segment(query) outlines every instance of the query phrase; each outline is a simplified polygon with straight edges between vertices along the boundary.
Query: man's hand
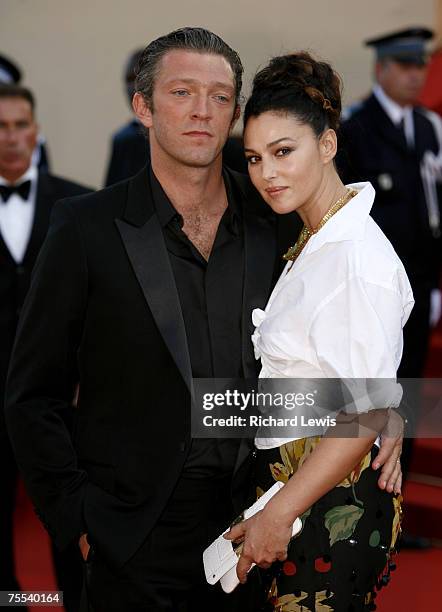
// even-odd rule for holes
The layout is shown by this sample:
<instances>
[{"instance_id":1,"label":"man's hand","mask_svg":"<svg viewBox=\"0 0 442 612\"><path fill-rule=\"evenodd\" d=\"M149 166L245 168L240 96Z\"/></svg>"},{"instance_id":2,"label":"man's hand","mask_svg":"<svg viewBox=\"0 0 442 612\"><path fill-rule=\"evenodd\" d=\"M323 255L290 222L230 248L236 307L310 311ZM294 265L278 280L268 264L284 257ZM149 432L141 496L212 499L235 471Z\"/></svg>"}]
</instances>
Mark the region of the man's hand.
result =
<instances>
[{"instance_id":1,"label":"man's hand","mask_svg":"<svg viewBox=\"0 0 442 612\"><path fill-rule=\"evenodd\" d=\"M82 534L79 540L79 547L84 561L86 561L89 553L90 547L90 546L87 539L87 534Z\"/></svg>"},{"instance_id":2,"label":"man's hand","mask_svg":"<svg viewBox=\"0 0 442 612\"><path fill-rule=\"evenodd\" d=\"M378 454L372 464L373 469L379 469L382 465L382 469L378 481L378 485L381 489L396 493L401 493L402 479L402 474L400 460L402 449L404 427L404 423L402 418L395 410L391 410L387 424L381 434L381 446Z\"/></svg>"},{"instance_id":3,"label":"man's hand","mask_svg":"<svg viewBox=\"0 0 442 612\"><path fill-rule=\"evenodd\" d=\"M292 524L287 525L278 517L277 508L271 507L269 502L266 508L250 518L232 527L230 531L223 536L227 539L237 542L243 542L242 552L236 569L238 578L242 584L246 582L248 572L254 564L266 569L276 560L283 561L287 558L287 547L292 534Z\"/></svg>"}]
</instances>

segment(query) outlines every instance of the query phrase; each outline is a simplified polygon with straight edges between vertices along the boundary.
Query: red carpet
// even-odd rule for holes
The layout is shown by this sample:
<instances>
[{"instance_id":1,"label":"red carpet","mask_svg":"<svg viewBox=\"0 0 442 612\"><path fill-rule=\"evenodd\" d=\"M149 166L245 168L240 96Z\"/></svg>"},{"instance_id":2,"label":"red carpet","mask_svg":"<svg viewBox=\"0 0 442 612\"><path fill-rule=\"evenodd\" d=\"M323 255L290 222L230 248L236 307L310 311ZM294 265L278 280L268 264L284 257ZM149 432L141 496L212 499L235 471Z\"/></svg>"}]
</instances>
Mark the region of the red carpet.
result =
<instances>
[{"instance_id":1,"label":"red carpet","mask_svg":"<svg viewBox=\"0 0 442 612\"><path fill-rule=\"evenodd\" d=\"M442 612L442 549L435 549L419 552L403 551L396 557L397 563L397 570L392 573L389 585L381 590L376 598L377 612Z\"/></svg>"},{"instance_id":2,"label":"red carpet","mask_svg":"<svg viewBox=\"0 0 442 612\"><path fill-rule=\"evenodd\" d=\"M37 518L22 486L18 490L14 530L15 549L17 568L17 576L23 591L41 590L53 591L57 589L51 559L51 553L49 539L46 532ZM29 607L32 612L41 612L45 610L56 612L62 611L63 607L39 607Z\"/></svg>"}]
</instances>

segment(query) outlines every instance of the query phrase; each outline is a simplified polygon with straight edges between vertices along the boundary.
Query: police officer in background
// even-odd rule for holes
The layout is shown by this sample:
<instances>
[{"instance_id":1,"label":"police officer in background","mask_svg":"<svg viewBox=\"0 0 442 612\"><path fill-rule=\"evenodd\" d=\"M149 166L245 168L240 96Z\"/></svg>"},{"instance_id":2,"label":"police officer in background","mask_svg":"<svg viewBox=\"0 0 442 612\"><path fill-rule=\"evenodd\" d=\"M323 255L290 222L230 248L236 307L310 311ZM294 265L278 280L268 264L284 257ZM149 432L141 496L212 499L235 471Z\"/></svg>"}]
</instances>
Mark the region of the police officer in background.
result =
<instances>
[{"instance_id":1,"label":"police officer in background","mask_svg":"<svg viewBox=\"0 0 442 612\"><path fill-rule=\"evenodd\" d=\"M376 80L371 96L347 110L342 124L340 170L346 183L367 180L372 182L377 194L371 213L391 242L403 262L411 282L416 303L411 316L404 330L404 353L399 372L400 377L418 378L422 376L428 348L430 324L436 324L440 316L441 293L439 288L441 256L440 224L442 148L441 144L442 124L440 118L434 113L416 105L416 101L425 82L427 57L424 43L434 35L430 30L423 28L411 28L366 41L376 52L375 76Z\"/></svg>"},{"instance_id":2,"label":"police officer in background","mask_svg":"<svg viewBox=\"0 0 442 612\"><path fill-rule=\"evenodd\" d=\"M398 375L403 378L420 378L423 374L429 343L430 328L438 322L441 312L440 274L441 248L440 212L442 199L442 122L438 115L417 105L417 100L425 82L427 69L426 42L434 36L430 30L423 28L410 28L366 41L366 45L373 48L376 54L375 73L376 82L370 96L347 110L344 114L341 132L341 149L338 164L344 183L369 180L377 191L371 214L389 239L403 262L411 283L415 299L415 306L404 330L404 352ZM419 390L414 383L403 399L416 422L419 409ZM401 464L405 478L410 462L412 445L410 440L404 440ZM403 538L403 544L412 547L424 547L423 538Z\"/></svg>"}]
</instances>

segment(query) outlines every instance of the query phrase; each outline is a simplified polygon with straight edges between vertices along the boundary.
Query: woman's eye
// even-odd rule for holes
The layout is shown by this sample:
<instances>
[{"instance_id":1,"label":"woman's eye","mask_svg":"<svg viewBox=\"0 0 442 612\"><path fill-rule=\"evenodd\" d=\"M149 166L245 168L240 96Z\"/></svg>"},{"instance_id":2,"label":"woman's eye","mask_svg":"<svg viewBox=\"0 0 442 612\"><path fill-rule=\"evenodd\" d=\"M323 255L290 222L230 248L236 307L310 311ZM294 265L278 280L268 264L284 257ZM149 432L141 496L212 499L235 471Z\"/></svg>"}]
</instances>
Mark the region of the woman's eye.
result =
<instances>
[{"instance_id":1,"label":"woman's eye","mask_svg":"<svg viewBox=\"0 0 442 612\"><path fill-rule=\"evenodd\" d=\"M276 156L281 157L285 156L292 152L292 149L287 147L282 147L276 152Z\"/></svg>"},{"instance_id":2,"label":"woman's eye","mask_svg":"<svg viewBox=\"0 0 442 612\"><path fill-rule=\"evenodd\" d=\"M252 165L257 163L259 160L258 156L247 156L246 159L247 163Z\"/></svg>"}]
</instances>

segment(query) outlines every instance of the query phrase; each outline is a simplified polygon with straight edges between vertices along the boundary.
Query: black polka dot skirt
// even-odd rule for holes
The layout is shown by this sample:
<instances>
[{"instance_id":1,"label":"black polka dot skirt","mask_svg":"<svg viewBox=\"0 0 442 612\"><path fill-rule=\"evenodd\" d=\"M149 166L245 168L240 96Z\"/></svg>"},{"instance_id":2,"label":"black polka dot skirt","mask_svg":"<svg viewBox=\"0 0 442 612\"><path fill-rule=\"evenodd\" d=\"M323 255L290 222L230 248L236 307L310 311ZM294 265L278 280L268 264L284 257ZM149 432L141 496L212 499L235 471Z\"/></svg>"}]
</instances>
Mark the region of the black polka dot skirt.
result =
<instances>
[{"instance_id":1,"label":"black polka dot skirt","mask_svg":"<svg viewBox=\"0 0 442 612\"><path fill-rule=\"evenodd\" d=\"M321 498L301 517L303 525L302 532L290 541L287 561L274 563L269 571L262 571L262 580L266 593L266 603L262 609L266 612L354 612L376 610L376 593L390 581L390 572L395 568L394 557L397 539L400 533L401 515L401 497L381 490L377 484L379 473L370 467L379 449L375 445L371 450L342 482ZM286 482L299 468L321 440L317 437L297 440L274 449L258 450L256 468L257 497L278 481Z\"/></svg>"}]
</instances>

